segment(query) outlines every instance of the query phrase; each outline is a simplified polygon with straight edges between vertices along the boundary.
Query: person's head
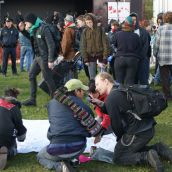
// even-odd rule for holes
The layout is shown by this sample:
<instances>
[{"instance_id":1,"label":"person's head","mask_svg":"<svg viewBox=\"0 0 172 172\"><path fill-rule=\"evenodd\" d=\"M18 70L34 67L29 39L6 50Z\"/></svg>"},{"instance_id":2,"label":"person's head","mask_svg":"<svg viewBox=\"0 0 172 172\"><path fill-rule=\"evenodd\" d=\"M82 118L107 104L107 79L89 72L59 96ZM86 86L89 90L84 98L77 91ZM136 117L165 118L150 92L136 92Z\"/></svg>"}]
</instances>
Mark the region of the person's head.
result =
<instances>
[{"instance_id":1,"label":"person's head","mask_svg":"<svg viewBox=\"0 0 172 172\"><path fill-rule=\"evenodd\" d=\"M100 94L99 93L96 89L95 82L94 78L93 80L92 78L89 82L88 86L89 88L88 92L90 96L94 98L98 98Z\"/></svg>"},{"instance_id":2,"label":"person's head","mask_svg":"<svg viewBox=\"0 0 172 172\"><path fill-rule=\"evenodd\" d=\"M11 18L7 17L5 20L5 25L7 28L11 28L13 24L13 20Z\"/></svg>"},{"instance_id":3,"label":"person's head","mask_svg":"<svg viewBox=\"0 0 172 172\"><path fill-rule=\"evenodd\" d=\"M92 15L94 14L91 14L87 13L84 17L85 23L87 26L88 27L92 29L93 29L93 28L95 24L95 20L96 22L95 16ZM97 26L97 23L96 24Z\"/></svg>"},{"instance_id":4,"label":"person's head","mask_svg":"<svg viewBox=\"0 0 172 172\"><path fill-rule=\"evenodd\" d=\"M37 17L35 14L31 13L30 13L26 15L24 21L25 19L25 29L28 30L36 23Z\"/></svg>"},{"instance_id":5,"label":"person's head","mask_svg":"<svg viewBox=\"0 0 172 172\"><path fill-rule=\"evenodd\" d=\"M134 12L133 12L129 15L132 17L133 23L133 24L136 30L139 26L138 15L138 14Z\"/></svg>"},{"instance_id":6,"label":"person's head","mask_svg":"<svg viewBox=\"0 0 172 172\"><path fill-rule=\"evenodd\" d=\"M25 29L25 23L22 21L20 21L18 25L19 30L22 31Z\"/></svg>"},{"instance_id":7,"label":"person's head","mask_svg":"<svg viewBox=\"0 0 172 172\"><path fill-rule=\"evenodd\" d=\"M168 11L169 12L164 13L163 18L163 22L166 23L172 24L172 12Z\"/></svg>"},{"instance_id":8,"label":"person's head","mask_svg":"<svg viewBox=\"0 0 172 172\"><path fill-rule=\"evenodd\" d=\"M125 20L122 26L122 30L125 31L130 31L134 30L134 23L131 16L128 16Z\"/></svg>"},{"instance_id":9,"label":"person's head","mask_svg":"<svg viewBox=\"0 0 172 172\"><path fill-rule=\"evenodd\" d=\"M64 19L65 26L66 25L69 23L73 23L74 21L74 19L72 15L68 15L68 13Z\"/></svg>"},{"instance_id":10,"label":"person's head","mask_svg":"<svg viewBox=\"0 0 172 172\"><path fill-rule=\"evenodd\" d=\"M103 73L99 73L95 78L95 81L96 89L99 93L101 95L108 95L114 84L114 82L113 78L110 74L106 72L101 72Z\"/></svg>"},{"instance_id":11,"label":"person's head","mask_svg":"<svg viewBox=\"0 0 172 172\"><path fill-rule=\"evenodd\" d=\"M163 16L164 12L163 14L162 12L158 14L157 17L157 25L159 26L163 25Z\"/></svg>"},{"instance_id":12,"label":"person's head","mask_svg":"<svg viewBox=\"0 0 172 172\"><path fill-rule=\"evenodd\" d=\"M84 85L80 80L76 79L72 79L67 82L66 83L64 86L66 87L68 94L74 95L82 99L84 95L84 91L88 91L88 86Z\"/></svg>"},{"instance_id":13,"label":"person's head","mask_svg":"<svg viewBox=\"0 0 172 172\"><path fill-rule=\"evenodd\" d=\"M82 15L78 16L76 19L77 25L79 28L85 26L84 16Z\"/></svg>"},{"instance_id":14,"label":"person's head","mask_svg":"<svg viewBox=\"0 0 172 172\"><path fill-rule=\"evenodd\" d=\"M7 88L9 89L5 89L4 94L5 97L12 97L17 98L17 97L19 94L19 90L15 88Z\"/></svg>"},{"instance_id":15,"label":"person's head","mask_svg":"<svg viewBox=\"0 0 172 172\"><path fill-rule=\"evenodd\" d=\"M116 31L119 27L119 25L118 21L115 21L111 22L111 27L112 31Z\"/></svg>"}]
</instances>

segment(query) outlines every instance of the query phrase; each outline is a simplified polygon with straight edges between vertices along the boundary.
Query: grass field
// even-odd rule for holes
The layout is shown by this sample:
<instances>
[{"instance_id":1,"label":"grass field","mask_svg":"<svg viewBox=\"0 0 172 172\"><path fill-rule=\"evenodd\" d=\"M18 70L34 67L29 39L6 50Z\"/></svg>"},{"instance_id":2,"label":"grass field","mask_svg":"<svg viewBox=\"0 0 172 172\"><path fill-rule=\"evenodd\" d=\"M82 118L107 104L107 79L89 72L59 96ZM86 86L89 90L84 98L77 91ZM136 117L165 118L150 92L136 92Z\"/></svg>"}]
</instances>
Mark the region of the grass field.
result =
<instances>
[{"instance_id":1,"label":"grass field","mask_svg":"<svg viewBox=\"0 0 172 172\"><path fill-rule=\"evenodd\" d=\"M40 166L36 160L36 156L35 158L36 153L30 153L28 154L19 154L15 157L8 161L7 168L3 171L6 172L47 172L50 170L45 169ZM156 118L158 125L157 123L156 130L156 135L152 141L152 143L160 141L163 141L168 144L172 147L172 103L169 103L169 107L159 116ZM144 172L153 171L153 169L152 169L147 166L141 166L125 167L117 165L111 165L101 162L89 162L89 163L82 165L79 166L78 171L81 172L137 172ZM1 76L0 77L0 93L2 96L4 88L10 87L14 87L19 88L21 93L18 98L18 99L22 101L28 98L29 94L29 89L28 74L26 73L19 73L19 76L12 76L11 74L11 70L9 70L6 79ZM46 109L44 105L49 101L49 98L42 90L38 89L37 106L35 107L22 107L22 112L24 120L25 119L47 119L47 113ZM170 165L168 161L163 161L165 167L165 171L167 172L171 172L172 170L172 164ZM81 72L80 77L80 79L86 83L87 81L84 76L83 72ZM39 81L40 79L40 75L38 79Z\"/></svg>"}]
</instances>

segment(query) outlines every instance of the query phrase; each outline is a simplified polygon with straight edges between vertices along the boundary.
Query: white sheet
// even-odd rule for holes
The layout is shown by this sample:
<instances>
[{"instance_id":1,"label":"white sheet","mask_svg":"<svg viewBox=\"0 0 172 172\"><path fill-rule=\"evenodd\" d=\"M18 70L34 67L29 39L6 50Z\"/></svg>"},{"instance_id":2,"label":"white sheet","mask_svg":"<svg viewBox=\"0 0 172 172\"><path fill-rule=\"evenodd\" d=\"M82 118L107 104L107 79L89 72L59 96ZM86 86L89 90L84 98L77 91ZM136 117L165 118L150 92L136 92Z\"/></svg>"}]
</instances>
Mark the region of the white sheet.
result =
<instances>
[{"instance_id":1,"label":"white sheet","mask_svg":"<svg viewBox=\"0 0 172 172\"><path fill-rule=\"evenodd\" d=\"M17 143L18 147L18 152L21 153L38 152L44 147L49 144L49 140L47 138L47 132L49 125L49 124L48 120L23 120L23 122L27 130L26 140L23 142L19 142ZM101 147L105 149L113 152L116 144L116 137L112 134L108 134L110 135L106 135L102 138L100 143L96 144L97 147ZM87 141L87 146L85 152L88 153L90 152L90 147L94 145L93 140L94 142L94 138L88 138Z\"/></svg>"}]
</instances>

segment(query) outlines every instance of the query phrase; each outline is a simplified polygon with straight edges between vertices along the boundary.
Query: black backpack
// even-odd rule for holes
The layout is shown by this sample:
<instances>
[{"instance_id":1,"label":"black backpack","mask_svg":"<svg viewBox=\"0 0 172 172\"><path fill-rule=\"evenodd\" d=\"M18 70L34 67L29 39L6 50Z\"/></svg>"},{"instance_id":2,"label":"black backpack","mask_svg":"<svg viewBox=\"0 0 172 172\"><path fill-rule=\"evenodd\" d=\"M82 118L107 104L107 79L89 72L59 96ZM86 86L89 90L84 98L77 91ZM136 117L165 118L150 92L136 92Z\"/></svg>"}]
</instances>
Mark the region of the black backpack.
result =
<instances>
[{"instance_id":1,"label":"black backpack","mask_svg":"<svg viewBox=\"0 0 172 172\"><path fill-rule=\"evenodd\" d=\"M135 116L134 117L140 120L147 117L153 117L159 115L163 110L167 108L167 101L165 97L164 98L164 94L157 90L155 90L149 87L144 88L138 85L133 85L135 86L131 86L119 88L118 89L126 94L128 100L131 106L131 109L126 112Z\"/></svg>"}]
</instances>

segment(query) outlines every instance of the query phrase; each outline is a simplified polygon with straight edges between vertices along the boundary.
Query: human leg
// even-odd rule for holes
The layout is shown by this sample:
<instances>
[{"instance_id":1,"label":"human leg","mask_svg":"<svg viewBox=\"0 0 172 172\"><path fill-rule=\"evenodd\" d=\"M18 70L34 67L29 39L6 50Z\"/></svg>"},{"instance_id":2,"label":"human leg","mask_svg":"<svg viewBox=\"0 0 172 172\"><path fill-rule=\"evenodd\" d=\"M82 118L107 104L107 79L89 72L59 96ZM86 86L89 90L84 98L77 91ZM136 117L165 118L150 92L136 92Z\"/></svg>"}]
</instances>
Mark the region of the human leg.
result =
<instances>
[{"instance_id":1,"label":"human leg","mask_svg":"<svg viewBox=\"0 0 172 172\"><path fill-rule=\"evenodd\" d=\"M123 136L118 142L115 148L114 155L114 161L117 163L124 165L129 165L144 164L148 164L152 167L158 172L162 172L163 170L163 166L159 159L158 155L156 151L150 148L151 149L145 150L144 148L154 136L154 129L151 129L144 132L142 132L135 136L135 135L124 134Z\"/></svg>"},{"instance_id":2,"label":"human leg","mask_svg":"<svg viewBox=\"0 0 172 172\"><path fill-rule=\"evenodd\" d=\"M7 147L3 146L1 147L0 148L0 170L3 170L5 168L7 161L8 150Z\"/></svg>"},{"instance_id":3,"label":"human leg","mask_svg":"<svg viewBox=\"0 0 172 172\"><path fill-rule=\"evenodd\" d=\"M9 52L10 54L9 48L3 48L3 52L2 63L2 74L5 75L6 75L7 71L8 60Z\"/></svg>"},{"instance_id":4,"label":"human leg","mask_svg":"<svg viewBox=\"0 0 172 172\"><path fill-rule=\"evenodd\" d=\"M15 74L17 73L16 62L16 48L10 48L11 59L12 63L12 73Z\"/></svg>"}]
</instances>

